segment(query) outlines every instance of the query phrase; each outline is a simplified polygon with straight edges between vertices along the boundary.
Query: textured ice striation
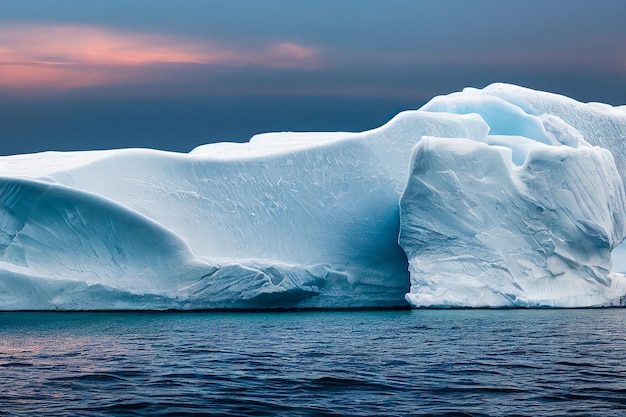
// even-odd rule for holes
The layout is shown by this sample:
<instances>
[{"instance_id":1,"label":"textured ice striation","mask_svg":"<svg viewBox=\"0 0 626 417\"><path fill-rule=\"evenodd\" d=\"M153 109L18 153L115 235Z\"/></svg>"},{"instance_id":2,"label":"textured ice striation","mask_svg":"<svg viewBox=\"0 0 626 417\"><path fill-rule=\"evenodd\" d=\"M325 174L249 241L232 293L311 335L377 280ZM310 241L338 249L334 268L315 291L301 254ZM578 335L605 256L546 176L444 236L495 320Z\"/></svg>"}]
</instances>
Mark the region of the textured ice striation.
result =
<instances>
[{"instance_id":1,"label":"textured ice striation","mask_svg":"<svg viewBox=\"0 0 626 417\"><path fill-rule=\"evenodd\" d=\"M180 309L389 307L406 305L421 306L580 306L618 304L626 292L623 276L611 272L610 252L625 237L624 156L626 110L603 105L583 104L560 96L498 84L434 99L421 110L402 112L382 127L362 133L274 133L255 136L247 144L223 143L204 145L187 154L140 149L20 155L0 158L0 310Z\"/></svg>"}]
</instances>

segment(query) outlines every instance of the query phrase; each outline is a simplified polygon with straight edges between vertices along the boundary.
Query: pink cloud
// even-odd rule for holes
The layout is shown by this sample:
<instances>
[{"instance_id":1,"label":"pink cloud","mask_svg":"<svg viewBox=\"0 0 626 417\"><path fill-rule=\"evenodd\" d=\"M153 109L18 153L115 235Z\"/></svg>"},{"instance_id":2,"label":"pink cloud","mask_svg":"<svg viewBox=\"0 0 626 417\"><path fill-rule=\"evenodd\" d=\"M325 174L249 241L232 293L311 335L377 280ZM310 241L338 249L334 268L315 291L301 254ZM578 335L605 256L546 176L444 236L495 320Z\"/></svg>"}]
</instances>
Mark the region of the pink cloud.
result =
<instances>
[{"instance_id":1,"label":"pink cloud","mask_svg":"<svg viewBox=\"0 0 626 417\"><path fill-rule=\"evenodd\" d=\"M34 23L4 23L0 35L0 89L18 91L32 89L65 90L83 87L132 84L150 81L150 66L166 64L191 64L239 67L245 66L271 68L310 68L319 65L320 51L315 48L288 42L266 45L252 49L235 45L227 45L161 34L127 32L92 26L74 25L50 25Z\"/></svg>"},{"instance_id":2,"label":"pink cloud","mask_svg":"<svg viewBox=\"0 0 626 417\"><path fill-rule=\"evenodd\" d=\"M294 67L300 62L310 62L316 58L317 51L313 48L287 42L275 45L270 48L264 53L260 55L260 59L267 59L266 65L269 66L271 65L281 67Z\"/></svg>"}]
</instances>

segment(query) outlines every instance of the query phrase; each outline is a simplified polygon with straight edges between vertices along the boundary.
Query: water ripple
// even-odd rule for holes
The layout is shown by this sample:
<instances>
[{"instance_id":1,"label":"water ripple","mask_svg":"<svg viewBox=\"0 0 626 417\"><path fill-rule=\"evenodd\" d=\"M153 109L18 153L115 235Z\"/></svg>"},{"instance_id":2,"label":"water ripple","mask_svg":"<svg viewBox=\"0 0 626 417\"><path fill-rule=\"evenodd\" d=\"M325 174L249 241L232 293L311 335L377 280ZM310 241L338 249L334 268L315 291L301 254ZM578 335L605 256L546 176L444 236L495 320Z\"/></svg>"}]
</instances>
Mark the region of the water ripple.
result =
<instances>
[{"instance_id":1,"label":"water ripple","mask_svg":"<svg viewBox=\"0 0 626 417\"><path fill-rule=\"evenodd\" d=\"M253 313L6 313L0 314L0 415L121 415L326 416L413 415L417 416L564 415L614 416L626 413L626 338L624 309L600 309L596 310L492 310Z\"/></svg>"}]
</instances>

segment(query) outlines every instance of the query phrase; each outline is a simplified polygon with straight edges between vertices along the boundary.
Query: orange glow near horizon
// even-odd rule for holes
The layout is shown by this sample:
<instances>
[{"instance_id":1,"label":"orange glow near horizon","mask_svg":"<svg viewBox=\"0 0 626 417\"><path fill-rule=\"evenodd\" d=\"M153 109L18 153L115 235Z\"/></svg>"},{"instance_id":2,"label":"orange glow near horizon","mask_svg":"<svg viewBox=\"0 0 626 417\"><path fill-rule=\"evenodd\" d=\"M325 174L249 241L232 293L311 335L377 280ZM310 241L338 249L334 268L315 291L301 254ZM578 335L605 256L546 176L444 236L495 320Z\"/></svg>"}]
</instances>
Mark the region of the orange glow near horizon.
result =
<instances>
[{"instance_id":1,"label":"orange glow near horizon","mask_svg":"<svg viewBox=\"0 0 626 417\"><path fill-rule=\"evenodd\" d=\"M51 25L31 23L4 23L0 32L0 89L15 91L44 89L49 90L68 90L77 88L140 83L150 79L150 75L145 71L136 71L131 67L141 67L147 70L152 64L190 64L276 68L310 68L318 65L319 50L287 41L253 50L167 35L125 32L91 26L75 25Z\"/></svg>"}]
</instances>

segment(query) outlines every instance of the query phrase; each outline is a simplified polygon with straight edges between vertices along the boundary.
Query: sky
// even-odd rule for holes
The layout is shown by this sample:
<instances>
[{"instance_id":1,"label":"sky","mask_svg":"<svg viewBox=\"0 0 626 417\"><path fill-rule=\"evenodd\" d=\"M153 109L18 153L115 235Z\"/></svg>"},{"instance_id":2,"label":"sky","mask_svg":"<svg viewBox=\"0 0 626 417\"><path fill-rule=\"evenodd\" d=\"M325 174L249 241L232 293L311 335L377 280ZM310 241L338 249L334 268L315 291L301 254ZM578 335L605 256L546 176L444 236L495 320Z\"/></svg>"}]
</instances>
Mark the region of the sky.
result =
<instances>
[{"instance_id":1,"label":"sky","mask_svg":"<svg viewBox=\"0 0 626 417\"><path fill-rule=\"evenodd\" d=\"M400 111L419 108L434 96L453 92L469 86L481 88L493 82L507 82L566 95L582 101L598 101L617 105L626 104L626 0L528 0L521 2L490 0L321 0L313 1L257 0L0 0L0 155L56 150L81 150L140 147L186 152L201 144L222 141L247 141L253 134L271 131L360 131L380 126Z\"/></svg>"}]
</instances>

